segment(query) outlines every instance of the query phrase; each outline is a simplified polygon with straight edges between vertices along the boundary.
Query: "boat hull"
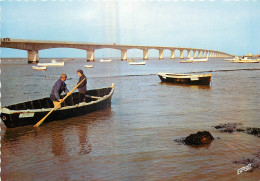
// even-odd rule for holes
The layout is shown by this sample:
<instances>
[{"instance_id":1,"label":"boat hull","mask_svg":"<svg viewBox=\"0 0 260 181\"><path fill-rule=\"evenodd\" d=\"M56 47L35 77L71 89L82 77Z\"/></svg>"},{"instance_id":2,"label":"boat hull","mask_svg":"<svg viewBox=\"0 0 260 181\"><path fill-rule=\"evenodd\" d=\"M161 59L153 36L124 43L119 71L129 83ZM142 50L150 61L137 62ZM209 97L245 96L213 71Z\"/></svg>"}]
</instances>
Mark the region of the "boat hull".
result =
<instances>
[{"instance_id":1,"label":"boat hull","mask_svg":"<svg viewBox=\"0 0 260 181\"><path fill-rule=\"evenodd\" d=\"M171 74L175 76L170 76L170 74L166 75L168 74L161 74L159 73L158 75L161 81L164 82L174 83L179 84L196 85L210 85L211 79L211 74L207 75L199 76L192 76L181 74ZM181 76L178 76L179 75Z\"/></svg>"},{"instance_id":2,"label":"boat hull","mask_svg":"<svg viewBox=\"0 0 260 181\"><path fill-rule=\"evenodd\" d=\"M111 102L112 96L114 90L111 86L111 88L104 88L99 92L110 92L99 99L90 97L85 99L87 99L86 103L80 103L73 105L71 105L73 101L73 97L79 97L77 92L70 96L62 103L63 107L54 111L45 119L44 123L46 123L58 120L63 120L68 118L75 117L90 113L99 110L104 109L111 106ZM43 98L42 100L46 100L50 108L38 109L36 111L32 109L26 110L16 110L9 113L2 108L1 109L1 118L7 128L12 128L36 124L39 121L45 116L46 116L53 107L52 101L48 98ZM87 95L93 93L94 89L89 91L87 91ZM29 101L32 102L39 101L41 100ZM97 94L93 96L101 96ZM27 102L23 104L27 104L30 102ZM8 106L9 108L12 106Z\"/></svg>"}]
</instances>

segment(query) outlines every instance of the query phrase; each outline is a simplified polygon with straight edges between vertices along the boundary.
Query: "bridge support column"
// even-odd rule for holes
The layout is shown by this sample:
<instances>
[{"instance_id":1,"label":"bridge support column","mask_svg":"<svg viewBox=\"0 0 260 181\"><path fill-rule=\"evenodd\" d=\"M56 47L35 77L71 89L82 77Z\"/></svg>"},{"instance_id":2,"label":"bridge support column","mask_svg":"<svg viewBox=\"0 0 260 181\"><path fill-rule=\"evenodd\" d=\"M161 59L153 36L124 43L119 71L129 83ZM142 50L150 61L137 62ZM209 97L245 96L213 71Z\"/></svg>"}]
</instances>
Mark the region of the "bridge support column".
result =
<instances>
[{"instance_id":1,"label":"bridge support column","mask_svg":"<svg viewBox=\"0 0 260 181\"><path fill-rule=\"evenodd\" d=\"M193 50L193 58L196 58L196 50Z\"/></svg>"},{"instance_id":2,"label":"bridge support column","mask_svg":"<svg viewBox=\"0 0 260 181\"><path fill-rule=\"evenodd\" d=\"M183 59L184 57L184 55L183 50L180 50L180 59Z\"/></svg>"},{"instance_id":3,"label":"bridge support column","mask_svg":"<svg viewBox=\"0 0 260 181\"><path fill-rule=\"evenodd\" d=\"M148 50L143 50L143 60L148 60Z\"/></svg>"},{"instance_id":4,"label":"bridge support column","mask_svg":"<svg viewBox=\"0 0 260 181\"><path fill-rule=\"evenodd\" d=\"M171 59L175 59L175 50L171 50Z\"/></svg>"},{"instance_id":5,"label":"bridge support column","mask_svg":"<svg viewBox=\"0 0 260 181\"><path fill-rule=\"evenodd\" d=\"M205 58L205 51L202 51L202 57Z\"/></svg>"},{"instance_id":6,"label":"bridge support column","mask_svg":"<svg viewBox=\"0 0 260 181\"><path fill-rule=\"evenodd\" d=\"M190 58L190 50L187 50L187 58Z\"/></svg>"},{"instance_id":7,"label":"bridge support column","mask_svg":"<svg viewBox=\"0 0 260 181\"><path fill-rule=\"evenodd\" d=\"M38 50L28 50L28 63L35 63L35 64L39 62L39 57Z\"/></svg>"},{"instance_id":8,"label":"bridge support column","mask_svg":"<svg viewBox=\"0 0 260 181\"><path fill-rule=\"evenodd\" d=\"M207 50L206 55L206 57L209 57L209 52Z\"/></svg>"},{"instance_id":9,"label":"bridge support column","mask_svg":"<svg viewBox=\"0 0 260 181\"><path fill-rule=\"evenodd\" d=\"M199 50L198 53L198 58L201 58L201 50Z\"/></svg>"},{"instance_id":10,"label":"bridge support column","mask_svg":"<svg viewBox=\"0 0 260 181\"><path fill-rule=\"evenodd\" d=\"M127 50L121 50L121 61L127 60Z\"/></svg>"},{"instance_id":11,"label":"bridge support column","mask_svg":"<svg viewBox=\"0 0 260 181\"><path fill-rule=\"evenodd\" d=\"M163 50L159 50L159 59L163 59L164 58L163 55Z\"/></svg>"},{"instance_id":12,"label":"bridge support column","mask_svg":"<svg viewBox=\"0 0 260 181\"><path fill-rule=\"evenodd\" d=\"M90 62L94 62L95 57L94 54L94 50L87 50L87 61Z\"/></svg>"}]
</instances>

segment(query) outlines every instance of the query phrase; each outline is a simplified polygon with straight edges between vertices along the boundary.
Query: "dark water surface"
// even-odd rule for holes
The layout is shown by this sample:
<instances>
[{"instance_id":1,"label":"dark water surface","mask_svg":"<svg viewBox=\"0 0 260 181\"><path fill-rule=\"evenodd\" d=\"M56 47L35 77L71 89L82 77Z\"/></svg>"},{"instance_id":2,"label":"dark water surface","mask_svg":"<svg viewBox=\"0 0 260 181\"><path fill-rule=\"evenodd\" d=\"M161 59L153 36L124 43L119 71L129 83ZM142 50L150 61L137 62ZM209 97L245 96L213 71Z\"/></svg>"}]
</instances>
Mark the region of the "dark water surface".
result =
<instances>
[{"instance_id":1,"label":"dark water surface","mask_svg":"<svg viewBox=\"0 0 260 181\"><path fill-rule=\"evenodd\" d=\"M48 67L47 71L33 71L31 65L27 64L25 60L17 61L1 60L1 106L8 105L49 96L53 85L62 72L68 75L67 85L70 90L75 86L78 80L76 69L82 69L88 78L88 89L106 87L115 84L115 90L110 108L75 118L43 124L35 130L30 126L8 129L1 122L1 160L1 174L2 180L260 180L260 169L237 175L237 170L246 165L236 164L232 162L243 157L251 157L260 150L260 138L255 136L242 133L221 133L213 127L221 123L238 122L249 127L260 127L260 64L240 64L228 62L221 58L210 58L208 62L181 64L178 59L172 60L148 60L146 66L131 66L126 62L114 60L110 63L86 62L82 60L66 61L65 67ZM206 72L212 71L212 86L184 86L162 83L156 74L160 72L177 73ZM209 146L197 148L178 144L174 140L202 130L210 131L216 139ZM85 69L84 64L94 64L94 69ZM39 60L45 62L50 60Z\"/></svg>"}]
</instances>

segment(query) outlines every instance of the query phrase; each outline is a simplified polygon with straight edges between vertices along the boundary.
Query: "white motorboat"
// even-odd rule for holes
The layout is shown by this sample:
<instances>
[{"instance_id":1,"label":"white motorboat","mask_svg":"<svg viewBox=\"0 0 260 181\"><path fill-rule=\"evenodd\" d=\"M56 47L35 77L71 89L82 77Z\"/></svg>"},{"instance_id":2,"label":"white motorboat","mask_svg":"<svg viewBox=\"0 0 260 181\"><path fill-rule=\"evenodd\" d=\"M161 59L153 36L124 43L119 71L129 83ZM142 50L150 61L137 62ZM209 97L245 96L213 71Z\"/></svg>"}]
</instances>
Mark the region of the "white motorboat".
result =
<instances>
[{"instance_id":1,"label":"white motorboat","mask_svg":"<svg viewBox=\"0 0 260 181\"><path fill-rule=\"evenodd\" d=\"M208 58L197 59L193 59L193 58L191 59L195 62L204 62L208 61Z\"/></svg>"},{"instance_id":2,"label":"white motorboat","mask_svg":"<svg viewBox=\"0 0 260 181\"><path fill-rule=\"evenodd\" d=\"M95 66L93 65L86 65L83 67L88 68L93 68Z\"/></svg>"},{"instance_id":3,"label":"white motorboat","mask_svg":"<svg viewBox=\"0 0 260 181\"><path fill-rule=\"evenodd\" d=\"M111 62L113 60L111 59L100 59L99 62Z\"/></svg>"},{"instance_id":4,"label":"white motorboat","mask_svg":"<svg viewBox=\"0 0 260 181\"><path fill-rule=\"evenodd\" d=\"M41 66L64 66L64 61L60 62L59 62L54 59L50 62L52 63L39 63L36 65Z\"/></svg>"},{"instance_id":5,"label":"white motorboat","mask_svg":"<svg viewBox=\"0 0 260 181\"><path fill-rule=\"evenodd\" d=\"M260 59L248 59L248 57L241 57L243 58L234 57L236 58L232 61L230 62L235 63L259 63L260 61Z\"/></svg>"},{"instance_id":6,"label":"white motorboat","mask_svg":"<svg viewBox=\"0 0 260 181\"><path fill-rule=\"evenodd\" d=\"M130 66L131 65L145 65L147 63L144 61L142 62L128 62Z\"/></svg>"},{"instance_id":7,"label":"white motorboat","mask_svg":"<svg viewBox=\"0 0 260 181\"><path fill-rule=\"evenodd\" d=\"M47 67L45 66L32 66L33 70L47 70Z\"/></svg>"}]
</instances>

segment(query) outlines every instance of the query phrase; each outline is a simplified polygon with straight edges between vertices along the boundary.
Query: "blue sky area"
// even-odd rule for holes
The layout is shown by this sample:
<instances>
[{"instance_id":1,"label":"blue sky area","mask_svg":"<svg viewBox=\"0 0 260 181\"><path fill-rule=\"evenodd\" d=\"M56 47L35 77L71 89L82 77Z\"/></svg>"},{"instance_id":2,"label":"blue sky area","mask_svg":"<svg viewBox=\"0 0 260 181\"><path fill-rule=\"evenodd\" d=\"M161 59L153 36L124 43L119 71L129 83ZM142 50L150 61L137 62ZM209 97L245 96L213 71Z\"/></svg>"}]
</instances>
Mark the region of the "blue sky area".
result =
<instances>
[{"instance_id":1,"label":"blue sky area","mask_svg":"<svg viewBox=\"0 0 260 181\"><path fill-rule=\"evenodd\" d=\"M208 0L202 1L197 0L191 1L176 1L172 0L166 1L140 1L111 1L75 1L6 1L4 0L0 2L1 8L1 37L8 37L18 39L51 40L64 41L74 41L96 43L111 43L135 45L176 46L217 50L236 55L241 55L249 53L256 54L260 54L260 1L256 0L226 1L222 0L218 1L212 1ZM39 53L40 57L86 57L86 52L82 50L58 48L54 49L42 50ZM27 57L27 51L19 50L1 48L1 57ZM95 52L96 57L120 56L120 50L104 49ZM142 50L135 50L131 52L142 57ZM158 56L158 51L153 50L149 56Z\"/></svg>"}]
</instances>

